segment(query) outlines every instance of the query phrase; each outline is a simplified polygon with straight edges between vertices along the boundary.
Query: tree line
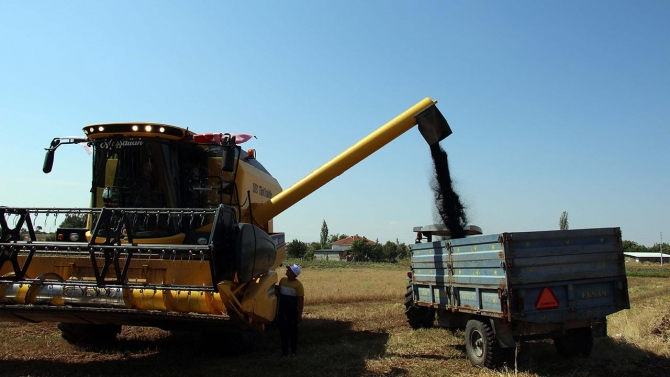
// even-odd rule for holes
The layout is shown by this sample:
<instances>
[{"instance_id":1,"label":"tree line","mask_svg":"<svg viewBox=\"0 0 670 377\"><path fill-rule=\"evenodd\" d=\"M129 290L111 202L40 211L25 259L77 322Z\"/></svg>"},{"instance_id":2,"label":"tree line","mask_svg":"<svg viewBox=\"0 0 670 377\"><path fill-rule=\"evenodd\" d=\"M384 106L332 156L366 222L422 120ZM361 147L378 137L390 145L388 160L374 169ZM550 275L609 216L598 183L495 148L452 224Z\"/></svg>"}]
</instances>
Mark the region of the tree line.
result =
<instances>
[{"instance_id":1,"label":"tree line","mask_svg":"<svg viewBox=\"0 0 670 377\"><path fill-rule=\"evenodd\" d=\"M352 260L359 261L382 262L395 262L409 257L410 253L410 247L403 243L388 241L382 244L377 241L371 243L367 240L363 239L354 240L349 251L349 255ZM286 245L286 250L287 256L294 258L314 259L314 251L325 249L332 249L332 243L350 237L345 234L329 234L325 219L322 224L319 241L309 243L294 239Z\"/></svg>"},{"instance_id":2,"label":"tree line","mask_svg":"<svg viewBox=\"0 0 670 377\"><path fill-rule=\"evenodd\" d=\"M59 228L85 228L86 226L87 214L67 214L58 227ZM49 233L44 231L43 227L38 225L34 227L35 234L47 234L45 241L56 241L55 233ZM28 230L25 226L20 230L20 234L24 236L28 234Z\"/></svg>"},{"instance_id":3,"label":"tree line","mask_svg":"<svg viewBox=\"0 0 670 377\"><path fill-rule=\"evenodd\" d=\"M657 243L650 247L644 246L632 241L627 240L623 240L622 244L623 246L623 251L626 253L639 252L643 252L660 253L661 249L661 244ZM670 245L664 242L662 245L662 249L664 254L670 254Z\"/></svg>"},{"instance_id":4,"label":"tree line","mask_svg":"<svg viewBox=\"0 0 670 377\"><path fill-rule=\"evenodd\" d=\"M368 240L354 240L351 246L349 253L351 260L358 261L383 262L396 262L400 260L408 258L410 254L410 249L405 243L388 241L382 244L377 241L373 243L368 243ZM293 240L286 245L286 250L287 256L294 258L313 259L315 251L323 249L331 249L330 243L325 245L318 242L307 243L294 238ZM347 238L347 235L339 235L344 237L340 239Z\"/></svg>"}]
</instances>

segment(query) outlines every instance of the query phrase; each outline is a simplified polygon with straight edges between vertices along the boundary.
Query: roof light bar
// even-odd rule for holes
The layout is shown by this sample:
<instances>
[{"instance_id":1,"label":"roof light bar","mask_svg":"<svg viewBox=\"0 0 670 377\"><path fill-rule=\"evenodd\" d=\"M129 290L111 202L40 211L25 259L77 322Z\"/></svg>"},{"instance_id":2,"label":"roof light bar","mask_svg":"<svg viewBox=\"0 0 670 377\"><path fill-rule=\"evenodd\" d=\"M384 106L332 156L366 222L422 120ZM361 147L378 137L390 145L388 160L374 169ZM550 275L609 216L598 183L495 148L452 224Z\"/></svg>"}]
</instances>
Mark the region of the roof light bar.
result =
<instances>
[{"instance_id":1,"label":"roof light bar","mask_svg":"<svg viewBox=\"0 0 670 377\"><path fill-rule=\"evenodd\" d=\"M111 134L125 134L128 136L156 136L161 135L181 138L185 137L187 131L181 128L167 125L157 124L140 124L118 123L114 123L110 124L99 124L86 126L83 130L85 134L91 137L105 137Z\"/></svg>"}]
</instances>

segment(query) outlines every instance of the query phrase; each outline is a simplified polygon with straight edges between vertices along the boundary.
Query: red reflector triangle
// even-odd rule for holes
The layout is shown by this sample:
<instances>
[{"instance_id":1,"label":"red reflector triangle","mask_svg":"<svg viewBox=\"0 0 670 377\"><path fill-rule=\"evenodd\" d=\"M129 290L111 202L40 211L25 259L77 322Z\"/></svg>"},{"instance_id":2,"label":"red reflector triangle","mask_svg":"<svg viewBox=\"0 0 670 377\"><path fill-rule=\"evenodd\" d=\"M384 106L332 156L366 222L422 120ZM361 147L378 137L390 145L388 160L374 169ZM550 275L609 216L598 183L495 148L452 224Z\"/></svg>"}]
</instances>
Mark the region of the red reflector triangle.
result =
<instances>
[{"instance_id":1,"label":"red reflector triangle","mask_svg":"<svg viewBox=\"0 0 670 377\"><path fill-rule=\"evenodd\" d=\"M535 306L538 310L553 309L557 308L559 306L559 302L552 290L548 287L544 287L541 291L535 304Z\"/></svg>"}]
</instances>

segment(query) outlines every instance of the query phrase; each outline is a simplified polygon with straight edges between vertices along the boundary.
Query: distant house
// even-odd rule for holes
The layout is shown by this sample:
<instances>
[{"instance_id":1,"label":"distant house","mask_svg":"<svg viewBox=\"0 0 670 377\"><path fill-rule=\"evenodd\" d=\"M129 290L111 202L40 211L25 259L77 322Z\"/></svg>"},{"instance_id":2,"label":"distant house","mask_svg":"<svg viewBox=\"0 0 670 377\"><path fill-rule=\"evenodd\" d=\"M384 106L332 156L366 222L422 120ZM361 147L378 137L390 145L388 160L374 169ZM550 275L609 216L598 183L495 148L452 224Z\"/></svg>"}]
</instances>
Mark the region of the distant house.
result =
<instances>
[{"instance_id":1,"label":"distant house","mask_svg":"<svg viewBox=\"0 0 670 377\"><path fill-rule=\"evenodd\" d=\"M335 242L331 243L332 251L339 251L340 259L349 261L353 260L353 256L351 253L351 246L354 241L362 240L366 242L367 244L372 245L376 243L375 241L372 241L363 236L360 236L356 234Z\"/></svg>"},{"instance_id":2,"label":"distant house","mask_svg":"<svg viewBox=\"0 0 670 377\"><path fill-rule=\"evenodd\" d=\"M314 260L336 261L340 261L341 259L340 251L331 249L320 249L314 251Z\"/></svg>"},{"instance_id":3,"label":"distant house","mask_svg":"<svg viewBox=\"0 0 670 377\"><path fill-rule=\"evenodd\" d=\"M661 263L661 254L654 252L625 252L624 255L626 261L645 262L650 262ZM670 263L670 254L665 254L664 252L662 260L663 263Z\"/></svg>"}]
</instances>

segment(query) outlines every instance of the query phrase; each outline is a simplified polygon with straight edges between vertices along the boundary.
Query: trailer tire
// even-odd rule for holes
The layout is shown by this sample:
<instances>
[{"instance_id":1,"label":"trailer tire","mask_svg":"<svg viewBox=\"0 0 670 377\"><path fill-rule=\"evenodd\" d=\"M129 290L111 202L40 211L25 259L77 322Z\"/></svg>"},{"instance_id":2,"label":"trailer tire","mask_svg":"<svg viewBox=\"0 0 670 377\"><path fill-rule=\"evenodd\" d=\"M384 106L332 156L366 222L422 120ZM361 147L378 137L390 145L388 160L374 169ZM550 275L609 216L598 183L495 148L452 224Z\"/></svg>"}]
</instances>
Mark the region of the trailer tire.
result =
<instances>
[{"instance_id":1,"label":"trailer tire","mask_svg":"<svg viewBox=\"0 0 670 377\"><path fill-rule=\"evenodd\" d=\"M580 328L568 330L560 336L553 339L555 347L560 355L567 358L578 357L589 357L593 348L593 337L591 328Z\"/></svg>"},{"instance_id":2,"label":"trailer tire","mask_svg":"<svg viewBox=\"0 0 670 377\"><path fill-rule=\"evenodd\" d=\"M61 337L71 344L101 344L113 342L121 331L121 325L96 325L90 324L68 323L60 322L57 326L61 331Z\"/></svg>"},{"instance_id":3,"label":"trailer tire","mask_svg":"<svg viewBox=\"0 0 670 377\"><path fill-rule=\"evenodd\" d=\"M478 319L472 319L467 322L465 333L465 343L467 356L472 365L476 367L496 368L502 352L492 328L488 323Z\"/></svg>"},{"instance_id":4,"label":"trailer tire","mask_svg":"<svg viewBox=\"0 0 670 377\"><path fill-rule=\"evenodd\" d=\"M435 314L433 310L429 308L416 306L413 301L413 290L411 285L408 285L405 297L405 314L407 318L407 321L411 328L415 329L432 327L435 319Z\"/></svg>"}]
</instances>

